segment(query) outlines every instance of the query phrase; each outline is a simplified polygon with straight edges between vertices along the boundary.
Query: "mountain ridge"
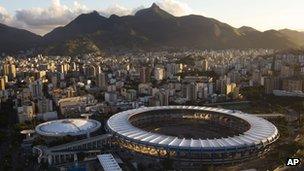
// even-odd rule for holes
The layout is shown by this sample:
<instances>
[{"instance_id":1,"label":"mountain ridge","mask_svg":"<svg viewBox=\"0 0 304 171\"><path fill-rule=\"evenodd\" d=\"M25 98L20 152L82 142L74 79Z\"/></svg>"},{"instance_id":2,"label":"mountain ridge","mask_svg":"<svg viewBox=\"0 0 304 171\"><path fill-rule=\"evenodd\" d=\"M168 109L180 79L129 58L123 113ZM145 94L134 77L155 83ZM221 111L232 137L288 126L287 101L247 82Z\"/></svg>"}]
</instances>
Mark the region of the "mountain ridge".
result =
<instances>
[{"instance_id":1,"label":"mountain ridge","mask_svg":"<svg viewBox=\"0 0 304 171\"><path fill-rule=\"evenodd\" d=\"M16 51L24 50L37 46L42 39L42 37L26 30L22 29L20 29L8 26L0 23L0 53L3 52L7 52L12 53Z\"/></svg>"},{"instance_id":2,"label":"mountain ridge","mask_svg":"<svg viewBox=\"0 0 304 171\"><path fill-rule=\"evenodd\" d=\"M236 28L215 19L193 14L179 17L176 17L162 9L154 3L151 7L137 11L134 15L122 16L112 15L108 18L102 16L96 11L89 13L80 15L66 25L61 27L56 28L42 37L38 37L34 38L42 47L44 53L61 54L73 54L76 52L90 52L90 49L97 50L104 50L110 48L144 49L166 47L183 47L205 49L217 49L238 48L242 49L249 48L264 48L281 49L296 48L304 45L304 33L291 30L269 30L262 32L248 26L244 26L240 28ZM84 41L84 47L77 45L78 40ZM68 49L63 51L63 48L76 47L75 51ZM35 43L28 43L34 47L37 47ZM83 50L77 48L89 48ZM28 31L26 34L29 35Z\"/></svg>"}]
</instances>

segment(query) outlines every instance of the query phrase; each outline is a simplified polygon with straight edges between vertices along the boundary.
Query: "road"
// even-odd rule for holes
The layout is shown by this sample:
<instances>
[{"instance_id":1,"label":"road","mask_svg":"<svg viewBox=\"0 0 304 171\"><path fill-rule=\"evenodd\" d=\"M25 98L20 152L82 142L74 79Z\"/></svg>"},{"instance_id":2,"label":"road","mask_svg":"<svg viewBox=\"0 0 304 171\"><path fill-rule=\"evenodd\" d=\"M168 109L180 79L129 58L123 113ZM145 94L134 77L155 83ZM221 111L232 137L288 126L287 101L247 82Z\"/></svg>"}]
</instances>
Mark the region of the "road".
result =
<instances>
[{"instance_id":1,"label":"road","mask_svg":"<svg viewBox=\"0 0 304 171\"><path fill-rule=\"evenodd\" d=\"M253 115L267 119L268 118L276 118L287 117L283 114L277 113L270 113L268 114L253 114Z\"/></svg>"}]
</instances>

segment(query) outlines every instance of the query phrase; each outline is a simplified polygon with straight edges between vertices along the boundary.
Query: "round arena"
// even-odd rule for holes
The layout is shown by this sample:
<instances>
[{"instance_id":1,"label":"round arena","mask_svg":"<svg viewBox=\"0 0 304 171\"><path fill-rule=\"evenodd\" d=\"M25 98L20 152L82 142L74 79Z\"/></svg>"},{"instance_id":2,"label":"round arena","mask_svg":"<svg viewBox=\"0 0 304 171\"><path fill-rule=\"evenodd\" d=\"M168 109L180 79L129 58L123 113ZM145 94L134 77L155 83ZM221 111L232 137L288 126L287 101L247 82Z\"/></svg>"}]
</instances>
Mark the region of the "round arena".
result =
<instances>
[{"instance_id":1,"label":"round arena","mask_svg":"<svg viewBox=\"0 0 304 171\"><path fill-rule=\"evenodd\" d=\"M98 121L90 119L59 119L61 120L56 120L43 123L35 127L36 132L40 135L50 137L57 137L72 136L76 136L85 135L95 131L99 129L101 125Z\"/></svg>"},{"instance_id":2,"label":"round arena","mask_svg":"<svg viewBox=\"0 0 304 171\"><path fill-rule=\"evenodd\" d=\"M107 128L110 133L114 135L117 143L121 148L133 154L141 156L163 158L168 158L181 163L186 162L205 164L229 164L241 162L259 157L269 150L270 145L278 139L279 135L277 128L267 120L248 114L242 112L209 107L187 106L162 106L158 107L146 107L125 111L112 116L107 122Z\"/></svg>"}]
</instances>

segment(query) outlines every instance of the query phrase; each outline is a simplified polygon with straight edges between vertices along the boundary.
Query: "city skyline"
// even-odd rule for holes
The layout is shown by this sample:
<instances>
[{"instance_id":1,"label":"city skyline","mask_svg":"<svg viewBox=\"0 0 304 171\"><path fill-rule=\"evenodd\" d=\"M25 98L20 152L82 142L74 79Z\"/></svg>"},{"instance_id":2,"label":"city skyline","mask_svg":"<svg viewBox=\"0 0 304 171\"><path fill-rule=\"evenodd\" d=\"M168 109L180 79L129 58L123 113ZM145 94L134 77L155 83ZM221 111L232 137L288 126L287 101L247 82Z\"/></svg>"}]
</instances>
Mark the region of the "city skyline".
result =
<instances>
[{"instance_id":1,"label":"city skyline","mask_svg":"<svg viewBox=\"0 0 304 171\"><path fill-rule=\"evenodd\" d=\"M271 0L266 2L260 0L256 1L245 1L237 0L233 2L221 1L213 2L209 0L203 1L193 0L189 1L181 0L158 0L134 1L130 2L125 0L118 0L109 2L105 1L90 0L86 1L72 0L50 0L46 1L30 0L25 4L18 3L18 0L0 0L0 22L7 25L28 30L41 35L46 33L59 26L65 25L82 13L87 13L94 10L98 11L102 15L107 17L112 14L116 14L121 16L134 14L137 10L149 7L154 2L163 9L176 16L180 16L192 14L197 14L213 18L231 25L237 28L243 26L249 26L262 31L273 29L282 29L286 28L301 31L304 29L304 24L299 22L304 13L300 4L304 4L300 0L296 0L291 3L282 0L276 1Z\"/></svg>"}]
</instances>

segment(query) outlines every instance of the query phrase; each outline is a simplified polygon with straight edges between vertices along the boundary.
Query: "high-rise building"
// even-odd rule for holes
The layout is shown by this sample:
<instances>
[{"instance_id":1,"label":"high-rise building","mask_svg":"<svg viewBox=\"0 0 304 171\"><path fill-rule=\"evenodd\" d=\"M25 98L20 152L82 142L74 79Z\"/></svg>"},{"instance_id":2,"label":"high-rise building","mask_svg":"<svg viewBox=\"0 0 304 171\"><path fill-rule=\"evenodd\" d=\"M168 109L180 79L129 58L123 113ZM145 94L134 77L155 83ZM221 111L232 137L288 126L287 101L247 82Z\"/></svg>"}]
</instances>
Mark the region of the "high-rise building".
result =
<instances>
[{"instance_id":1,"label":"high-rise building","mask_svg":"<svg viewBox=\"0 0 304 171\"><path fill-rule=\"evenodd\" d=\"M107 87L107 91L110 92L115 92L117 89L116 85L110 85Z\"/></svg>"},{"instance_id":2,"label":"high-rise building","mask_svg":"<svg viewBox=\"0 0 304 171\"><path fill-rule=\"evenodd\" d=\"M66 97L69 98L77 96L76 95L76 91L72 88L74 87L69 87L65 89L66 93Z\"/></svg>"},{"instance_id":3,"label":"high-rise building","mask_svg":"<svg viewBox=\"0 0 304 171\"><path fill-rule=\"evenodd\" d=\"M97 79L97 86L103 90L105 90L107 85L106 82L106 77L105 73L102 72L98 74Z\"/></svg>"},{"instance_id":4,"label":"high-rise building","mask_svg":"<svg viewBox=\"0 0 304 171\"><path fill-rule=\"evenodd\" d=\"M207 59L204 59L202 62L202 69L203 71L207 71L208 69L208 63Z\"/></svg>"},{"instance_id":5,"label":"high-rise building","mask_svg":"<svg viewBox=\"0 0 304 171\"><path fill-rule=\"evenodd\" d=\"M12 61L7 61L9 62L4 63L3 67L3 71L4 75L7 75L9 80L11 80L15 78L16 78L16 68L15 64L12 63Z\"/></svg>"},{"instance_id":6,"label":"high-rise building","mask_svg":"<svg viewBox=\"0 0 304 171\"><path fill-rule=\"evenodd\" d=\"M163 106L168 106L169 104L169 90L161 90L159 94L160 96L159 95L160 105Z\"/></svg>"},{"instance_id":7,"label":"high-rise building","mask_svg":"<svg viewBox=\"0 0 304 171\"><path fill-rule=\"evenodd\" d=\"M151 94L152 89L151 84L139 84L138 86L138 90L140 94Z\"/></svg>"},{"instance_id":8,"label":"high-rise building","mask_svg":"<svg viewBox=\"0 0 304 171\"><path fill-rule=\"evenodd\" d=\"M43 71L38 71L37 73L37 77L35 77L39 79L45 77L46 75L46 71L42 70Z\"/></svg>"},{"instance_id":9,"label":"high-rise building","mask_svg":"<svg viewBox=\"0 0 304 171\"><path fill-rule=\"evenodd\" d=\"M87 66L85 75L88 77L96 77L96 76L98 72L98 68L97 68L93 65L89 65L91 66Z\"/></svg>"},{"instance_id":10,"label":"high-rise building","mask_svg":"<svg viewBox=\"0 0 304 171\"><path fill-rule=\"evenodd\" d=\"M142 83L146 83L147 82L146 71L146 67L142 67L141 69L140 67L140 82Z\"/></svg>"},{"instance_id":11,"label":"high-rise building","mask_svg":"<svg viewBox=\"0 0 304 171\"><path fill-rule=\"evenodd\" d=\"M175 63L168 63L166 66L166 76L170 78L171 77L175 74Z\"/></svg>"},{"instance_id":12,"label":"high-rise building","mask_svg":"<svg viewBox=\"0 0 304 171\"><path fill-rule=\"evenodd\" d=\"M6 75L3 76L5 83L8 83L8 76Z\"/></svg>"},{"instance_id":13,"label":"high-rise building","mask_svg":"<svg viewBox=\"0 0 304 171\"><path fill-rule=\"evenodd\" d=\"M38 113L42 113L51 112L53 111L53 103L51 99L42 98L44 99L39 99L37 105L38 109Z\"/></svg>"},{"instance_id":14,"label":"high-rise building","mask_svg":"<svg viewBox=\"0 0 304 171\"><path fill-rule=\"evenodd\" d=\"M0 77L0 90L5 90L5 78L4 77Z\"/></svg>"},{"instance_id":15,"label":"high-rise building","mask_svg":"<svg viewBox=\"0 0 304 171\"><path fill-rule=\"evenodd\" d=\"M195 68L201 71L207 71L208 69L208 63L207 59L202 59L204 60L195 61Z\"/></svg>"},{"instance_id":16,"label":"high-rise building","mask_svg":"<svg viewBox=\"0 0 304 171\"><path fill-rule=\"evenodd\" d=\"M182 89L183 97L189 99L187 100L193 101L197 100L198 91L196 82L190 82L192 83L184 84Z\"/></svg>"},{"instance_id":17,"label":"high-rise building","mask_svg":"<svg viewBox=\"0 0 304 171\"><path fill-rule=\"evenodd\" d=\"M166 63L166 76L170 78L171 77L178 73L181 73L182 71L183 65L181 64L172 63L168 63L167 65Z\"/></svg>"},{"instance_id":18,"label":"high-rise building","mask_svg":"<svg viewBox=\"0 0 304 171\"><path fill-rule=\"evenodd\" d=\"M195 82L193 82L189 84L189 89L188 87L189 91L188 89L189 93L189 100L194 101L197 99L197 87Z\"/></svg>"},{"instance_id":19,"label":"high-rise building","mask_svg":"<svg viewBox=\"0 0 304 171\"><path fill-rule=\"evenodd\" d=\"M111 103L116 103L117 101L117 93L115 92L105 92L105 101Z\"/></svg>"},{"instance_id":20,"label":"high-rise building","mask_svg":"<svg viewBox=\"0 0 304 171\"><path fill-rule=\"evenodd\" d=\"M29 87L32 97L39 98L39 97L43 97L43 90L42 92L43 88L43 84L41 80L37 80L35 81L29 85Z\"/></svg>"},{"instance_id":21,"label":"high-rise building","mask_svg":"<svg viewBox=\"0 0 304 171\"><path fill-rule=\"evenodd\" d=\"M78 68L76 67L78 67L76 62L72 62L71 65L70 69L73 71L77 71Z\"/></svg>"},{"instance_id":22,"label":"high-rise building","mask_svg":"<svg viewBox=\"0 0 304 171\"><path fill-rule=\"evenodd\" d=\"M54 62L50 62L48 65L48 69L52 72L55 72L56 68L55 63Z\"/></svg>"},{"instance_id":23,"label":"high-rise building","mask_svg":"<svg viewBox=\"0 0 304 171\"><path fill-rule=\"evenodd\" d=\"M28 85L29 85L35 81L35 79L32 75L31 77L27 76L25 80L27 84Z\"/></svg>"},{"instance_id":24,"label":"high-rise building","mask_svg":"<svg viewBox=\"0 0 304 171\"><path fill-rule=\"evenodd\" d=\"M141 68L140 69L140 82L143 83L148 83L150 79L151 71L152 70L148 67L143 67Z\"/></svg>"},{"instance_id":25,"label":"high-rise building","mask_svg":"<svg viewBox=\"0 0 304 171\"><path fill-rule=\"evenodd\" d=\"M273 90L276 90L280 89L280 82L279 78L275 77L264 77L264 85L265 93L268 94L272 94L273 92Z\"/></svg>"},{"instance_id":26,"label":"high-rise building","mask_svg":"<svg viewBox=\"0 0 304 171\"><path fill-rule=\"evenodd\" d=\"M127 100L132 101L136 100L137 96L137 91L133 89L131 89L127 91L127 98L126 96Z\"/></svg>"},{"instance_id":27,"label":"high-rise building","mask_svg":"<svg viewBox=\"0 0 304 171\"><path fill-rule=\"evenodd\" d=\"M69 64L64 62L64 63L61 64L56 67L58 67L57 70L58 71L65 75L65 73L66 75L69 70L70 66Z\"/></svg>"},{"instance_id":28,"label":"high-rise building","mask_svg":"<svg viewBox=\"0 0 304 171\"><path fill-rule=\"evenodd\" d=\"M27 101L20 107L18 107L18 119L20 123L24 123L23 122L32 120L35 116L35 104L33 102Z\"/></svg>"},{"instance_id":29,"label":"high-rise building","mask_svg":"<svg viewBox=\"0 0 304 171\"><path fill-rule=\"evenodd\" d=\"M154 72L154 76L157 81L160 81L164 79L164 68L156 67L158 68L155 68Z\"/></svg>"},{"instance_id":30,"label":"high-rise building","mask_svg":"<svg viewBox=\"0 0 304 171\"><path fill-rule=\"evenodd\" d=\"M221 76L216 82L216 91L220 92L222 94L226 94L226 89L227 87L225 86L231 83L231 81L230 77L225 76Z\"/></svg>"},{"instance_id":31,"label":"high-rise building","mask_svg":"<svg viewBox=\"0 0 304 171\"><path fill-rule=\"evenodd\" d=\"M295 73L293 68L289 66L285 66L285 65L281 67L281 72L280 76L284 78L285 76L285 78L288 77L294 76Z\"/></svg>"},{"instance_id":32,"label":"high-rise building","mask_svg":"<svg viewBox=\"0 0 304 171\"><path fill-rule=\"evenodd\" d=\"M252 73L252 79L255 83L259 83L260 82L261 74L259 70L254 70Z\"/></svg>"},{"instance_id":33,"label":"high-rise building","mask_svg":"<svg viewBox=\"0 0 304 171\"><path fill-rule=\"evenodd\" d=\"M198 98L203 99L207 99L209 95L213 94L213 84L211 83L197 83L198 94Z\"/></svg>"},{"instance_id":34,"label":"high-rise building","mask_svg":"<svg viewBox=\"0 0 304 171\"><path fill-rule=\"evenodd\" d=\"M51 76L51 82L54 88L57 88L58 84L58 78L56 74L55 74Z\"/></svg>"},{"instance_id":35,"label":"high-rise building","mask_svg":"<svg viewBox=\"0 0 304 171\"><path fill-rule=\"evenodd\" d=\"M235 83L231 83L226 85L226 90L225 94L227 95L234 92L235 88L236 88L236 84Z\"/></svg>"}]
</instances>

